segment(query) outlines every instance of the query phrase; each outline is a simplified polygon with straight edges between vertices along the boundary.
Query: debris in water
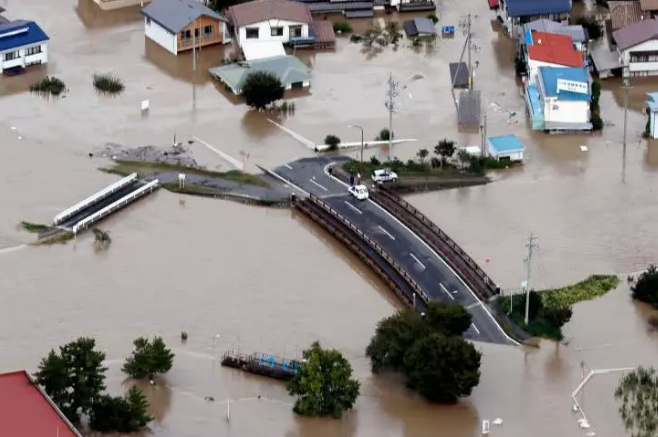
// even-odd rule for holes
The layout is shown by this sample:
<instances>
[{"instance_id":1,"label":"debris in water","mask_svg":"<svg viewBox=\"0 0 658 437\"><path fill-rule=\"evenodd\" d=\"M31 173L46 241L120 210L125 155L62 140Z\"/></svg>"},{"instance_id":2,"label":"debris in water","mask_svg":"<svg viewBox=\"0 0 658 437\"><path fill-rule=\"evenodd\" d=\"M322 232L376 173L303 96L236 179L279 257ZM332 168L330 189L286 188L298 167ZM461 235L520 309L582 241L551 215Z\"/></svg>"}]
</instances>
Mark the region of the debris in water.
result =
<instances>
[{"instance_id":1,"label":"debris in water","mask_svg":"<svg viewBox=\"0 0 658 437\"><path fill-rule=\"evenodd\" d=\"M503 419L501 418L497 418L495 419L494 419L492 423L493 423L493 424L498 426L503 424Z\"/></svg>"},{"instance_id":2,"label":"debris in water","mask_svg":"<svg viewBox=\"0 0 658 437\"><path fill-rule=\"evenodd\" d=\"M582 152L586 152L588 151L588 147L584 145L582 145L581 144L580 149Z\"/></svg>"},{"instance_id":3,"label":"debris in water","mask_svg":"<svg viewBox=\"0 0 658 437\"><path fill-rule=\"evenodd\" d=\"M209 402L214 402L215 398L214 400L214 397L211 396L207 396L203 399Z\"/></svg>"}]
</instances>

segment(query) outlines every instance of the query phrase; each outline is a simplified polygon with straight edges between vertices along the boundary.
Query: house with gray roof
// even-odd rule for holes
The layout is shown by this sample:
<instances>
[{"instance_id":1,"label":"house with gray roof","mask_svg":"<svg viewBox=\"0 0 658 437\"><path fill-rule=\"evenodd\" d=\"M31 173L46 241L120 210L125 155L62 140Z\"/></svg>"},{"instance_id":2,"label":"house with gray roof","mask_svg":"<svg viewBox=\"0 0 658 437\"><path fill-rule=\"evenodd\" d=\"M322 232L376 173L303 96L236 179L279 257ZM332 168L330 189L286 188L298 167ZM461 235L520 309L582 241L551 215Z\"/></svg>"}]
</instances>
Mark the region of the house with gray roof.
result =
<instances>
[{"instance_id":1,"label":"house with gray roof","mask_svg":"<svg viewBox=\"0 0 658 437\"><path fill-rule=\"evenodd\" d=\"M568 36L572 39L574 46L578 51L585 52L587 48L587 43L589 39L589 36L586 29L580 25L568 25L547 19L539 19L517 27L516 39L520 49L525 43L525 35L533 30L548 33Z\"/></svg>"},{"instance_id":2,"label":"house with gray roof","mask_svg":"<svg viewBox=\"0 0 658 437\"><path fill-rule=\"evenodd\" d=\"M658 75L658 20L654 19L645 19L623 27L613 32L612 36L620 61L620 63L623 67L622 74L624 77L635 76L651 76Z\"/></svg>"},{"instance_id":3,"label":"house with gray roof","mask_svg":"<svg viewBox=\"0 0 658 437\"><path fill-rule=\"evenodd\" d=\"M285 56L276 56L231 64L217 67L209 69L209 73L229 91L237 95L242 94L242 88L249 74L262 71L271 73L279 77L286 90L305 88L310 86L311 73L310 68L295 56L283 55Z\"/></svg>"},{"instance_id":4,"label":"house with gray roof","mask_svg":"<svg viewBox=\"0 0 658 437\"><path fill-rule=\"evenodd\" d=\"M227 19L223 16L212 10L197 0L155 0L141 11L144 16L145 36L175 55L180 52L214 44L225 44L231 42L230 33L227 28Z\"/></svg>"}]
</instances>

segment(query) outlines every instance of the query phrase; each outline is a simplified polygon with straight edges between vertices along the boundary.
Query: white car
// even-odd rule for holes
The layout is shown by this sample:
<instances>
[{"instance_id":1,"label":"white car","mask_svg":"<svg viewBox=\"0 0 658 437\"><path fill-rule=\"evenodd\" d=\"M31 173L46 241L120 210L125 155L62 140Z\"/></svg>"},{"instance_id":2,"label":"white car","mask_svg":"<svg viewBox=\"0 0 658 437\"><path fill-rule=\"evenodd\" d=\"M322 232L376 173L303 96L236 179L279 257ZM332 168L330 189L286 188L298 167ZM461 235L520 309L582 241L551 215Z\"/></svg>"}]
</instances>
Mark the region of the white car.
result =
<instances>
[{"instance_id":1,"label":"white car","mask_svg":"<svg viewBox=\"0 0 658 437\"><path fill-rule=\"evenodd\" d=\"M373 181L377 183L392 182L397 182L398 178L398 174L388 169L377 169L379 170L374 170L371 177Z\"/></svg>"},{"instance_id":2,"label":"white car","mask_svg":"<svg viewBox=\"0 0 658 437\"><path fill-rule=\"evenodd\" d=\"M353 195L356 199L361 200L367 200L369 197L368 190L366 186L364 185L357 185L355 186L351 186L348 190L349 193Z\"/></svg>"}]
</instances>

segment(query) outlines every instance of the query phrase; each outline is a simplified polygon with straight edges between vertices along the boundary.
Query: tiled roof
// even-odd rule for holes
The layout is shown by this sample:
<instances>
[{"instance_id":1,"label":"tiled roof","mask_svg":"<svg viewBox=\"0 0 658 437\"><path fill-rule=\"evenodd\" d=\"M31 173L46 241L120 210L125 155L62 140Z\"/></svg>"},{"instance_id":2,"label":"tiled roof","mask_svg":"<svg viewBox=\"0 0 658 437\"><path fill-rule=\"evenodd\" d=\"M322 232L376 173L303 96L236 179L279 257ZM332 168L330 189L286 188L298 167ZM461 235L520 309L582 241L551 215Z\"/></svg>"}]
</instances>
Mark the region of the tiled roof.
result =
<instances>
[{"instance_id":1,"label":"tiled roof","mask_svg":"<svg viewBox=\"0 0 658 437\"><path fill-rule=\"evenodd\" d=\"M188 25L202 16L208 16L219 20L226 21L224 17L209 8L202 3L196 0L155 0L142 10L142 14L154 21L172 33L178 33Z\"/></svg>"},{"instance_id":2,"label":"tiled roof","mask_svg":"<svg viewBox=\"0 0 658 437\"><path fill-rule=\"evenodd\" d=\"M20 47L26 46L47 41L50 39L46 34L35 22L29 21L18 20L6 23L0 24L0 52L6 51ZM23 29L25 31L8 36L1 37L3 33L18 31L19 29Z\"/></svg>"},{"instance_id":3,"label":"tiled roof","mask_svg":"<svg viewBox=\"0 0 658 437\"><path fill-rule=\"evenodd\" d=\"M559 65L575 67L583 67L583 55L574 49L572 39L568 36L535 31L531 31L532 40L532 44L528 44L527 48L529 58L533 60Z\"/></svg>"},{"instance_id":4,"label":"tiled roof","mask_svg":"<svg viewBox=\"0 0 658 437\"><path fill-rule=\"evenodd\" d=\"M657 11L658 9L658 0L640 0L640 6L643 11Z\"/></svg>"},{"instance_id":5,"label":"tiled roof","mask_svg":"<svg viewBox=\"0 0 658 437\"><path fill-rule=\"evenodd\" d=\"M640 21L643 15L639 1L610 1L608 4L611 19L612 29L616 30L633 23Z\"/></svg>"},{"instance_id":6,"label":"tiled roof","mask_svg":"<svg viewBox=\"0 0 658 437\"><path fill-rule=\"evenodd\" d=\"M318 21L314 21L313 26L314 31L316 36L316 41L319 43L334 43L336 39L334 30L333 29L333 23L327 20L320 20Z\"/></svg>"},{"instance_id":7,"label":"tiled roof","mask_svg":"<svg viewBox=\"0 0 658 437\"><path fill-rule=\"evenodd\" d=\"M233 25L237 28L247 25L269 20L274 19L284 20L294 22L311 24L313 21L308 5L296 1L278 0L258 0L229 7L229 17Z\"/></svg>"},{"instance_id":8,"label":"tiled roof","mask_svg":"<svg viewBox=\"0 0 658 437\"><path fill-rule=\"evenodd\" d=\"M558 100L569 101L590 101L589 84L587 74L584 68L569 68L539 67L539 75L546 97L557 97ZM558 78L570 81L584 83L588 85L588 91L586 94L562 90L558 90L557 85Z\"/></svg>"},{"instance_id":9,"label":"tiled roof","mask_svg":"<svg viewBox=\"0 0 658 437\"><path fill-rule=\"evenodd\" d=\"M645 19L624 27L613 32L613 38L620 50L624 50L649 40L658 39L658 20L652 19Z\"/></svg>"},{"instance_id":10,"label":"tiled roof","mask_svg":"<svg viewBox=\"0 0 658 437\"><path fill-rule=\"evenodd\" d=\"M515 17L539 15L571 12L571 0L506 0L505 6L510 17Z\"/></svg>"}]
</instances>

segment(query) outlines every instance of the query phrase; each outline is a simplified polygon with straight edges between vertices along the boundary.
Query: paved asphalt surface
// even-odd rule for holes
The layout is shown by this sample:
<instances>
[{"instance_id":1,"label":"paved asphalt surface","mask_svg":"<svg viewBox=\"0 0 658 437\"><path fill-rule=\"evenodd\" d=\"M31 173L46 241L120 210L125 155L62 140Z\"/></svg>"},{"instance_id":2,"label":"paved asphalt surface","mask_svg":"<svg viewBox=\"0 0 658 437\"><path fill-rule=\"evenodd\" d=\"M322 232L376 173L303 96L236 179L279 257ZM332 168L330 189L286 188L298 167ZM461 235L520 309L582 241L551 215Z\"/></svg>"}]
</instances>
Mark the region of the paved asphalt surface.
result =
<instances>
[{"instance_id":1,"label":"paved asphalt surface","mask_svg":"<svg viewBox=\"0 0 658 437\"><path fill-rule=\"evenodd\" d=\"M465 306L473 316L473 324L463 337L478 341L510 345L516 343L510 340L494 320L483 305L442 259L423 243L406 227L372 201L359 201L347 193L347 186L337 179L327 175L324 168L337 158L319 157L302 159L274 169L276 174L305 191L322 198L341 214L357 226L392 256L424 290L430 298L449 303L457 303Z\"/></svg>"}]
</instances>

